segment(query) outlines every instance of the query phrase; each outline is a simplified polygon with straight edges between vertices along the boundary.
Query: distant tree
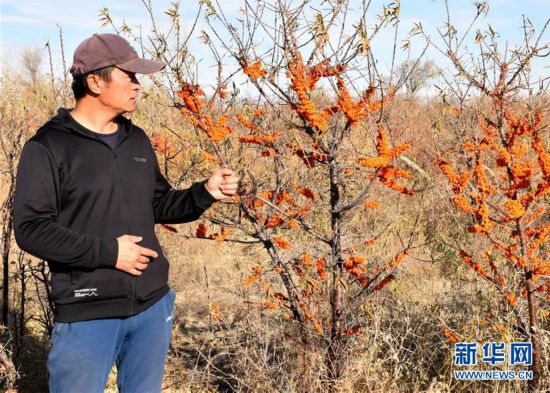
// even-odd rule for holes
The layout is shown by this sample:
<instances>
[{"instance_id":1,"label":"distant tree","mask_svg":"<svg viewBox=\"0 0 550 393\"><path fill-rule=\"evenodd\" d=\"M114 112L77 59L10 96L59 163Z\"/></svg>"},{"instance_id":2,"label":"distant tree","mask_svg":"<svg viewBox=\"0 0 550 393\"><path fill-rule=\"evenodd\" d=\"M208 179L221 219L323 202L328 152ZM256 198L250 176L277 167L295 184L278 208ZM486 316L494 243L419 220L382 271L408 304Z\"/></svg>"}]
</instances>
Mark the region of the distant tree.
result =
<instances>
[{"instance_id":1,"label":"distant tree","mask_svg":"<svg viewBox=\"0 0 550 393\"><path fill-rule=\"evenodd\" d=\"M413 96L421 89L426 86L427 86L431 79L437 76L439 72L435 64L432 60L428 60L419 62L408 60L401 63L398 67L399 80L402 81L407 93Z\"/></svg>"},{"instance_id":2,"label":"distant tree","mask_svg":"<svg viewBox=\"0 0 550 393\"><path fill-rule=\"evenodd\" d=\"M27 48L23 50L20 60L23 69L29 78L35 91L36 89L40 74L40 69L43 59L43 55L41 49L37 48Z\"/></svg>"}]
</instances>

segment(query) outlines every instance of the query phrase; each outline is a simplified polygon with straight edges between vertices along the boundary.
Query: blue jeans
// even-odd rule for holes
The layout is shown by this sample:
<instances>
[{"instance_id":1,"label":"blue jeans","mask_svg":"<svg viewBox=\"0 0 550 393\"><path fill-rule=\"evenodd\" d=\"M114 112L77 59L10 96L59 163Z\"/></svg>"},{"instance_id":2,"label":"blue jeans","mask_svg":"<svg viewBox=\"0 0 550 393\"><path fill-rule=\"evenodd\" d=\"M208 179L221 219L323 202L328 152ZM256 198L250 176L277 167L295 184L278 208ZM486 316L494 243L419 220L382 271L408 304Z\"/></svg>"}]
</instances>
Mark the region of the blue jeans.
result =
<instances>
[{"instance_id":1,"label":"blue jeans","mask_svg":"<svg viewBox=\"0 0 550 393\"><path fill-rule=\"evenodd\" d=\"M140 313L131 317L103 319L69 323L55 323L52 333L52 346L47 360L50 393L97 393L103 392L113 363L118 367L117 384L120 392L135 393L152 393L161 391L165 361L171 338L172 316L175 294L171 289L167 294L152 306Z\"/></svg>"}]
</instances>

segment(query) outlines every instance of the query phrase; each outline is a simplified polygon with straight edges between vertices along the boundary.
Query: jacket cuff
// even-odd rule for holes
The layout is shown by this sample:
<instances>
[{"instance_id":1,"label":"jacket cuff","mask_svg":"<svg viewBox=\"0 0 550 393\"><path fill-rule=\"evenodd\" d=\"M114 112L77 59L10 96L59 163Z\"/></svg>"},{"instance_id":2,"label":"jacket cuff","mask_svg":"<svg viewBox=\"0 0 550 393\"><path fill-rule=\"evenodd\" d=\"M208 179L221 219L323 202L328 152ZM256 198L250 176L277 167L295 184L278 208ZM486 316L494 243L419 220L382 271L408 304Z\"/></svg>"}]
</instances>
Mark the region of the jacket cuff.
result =
<instances>
[{"instance_id":1,"label":"jacket cuff","mask_svg":"<svg viewBox=\"0 0 550 393\"><path fill-rule=\"evenodd\" d=\"M210 194L210 192L206 189L205 185L208 180L208 179L194 184L194 199L196 204L200 209L205 210L209 208L213 203L218 200Z\"/></svg>"},{"instance_id":2,"label":"jacket cuff","mask_svg":"<svg viewBox=\"0 0 550 393\"><path fill-rule=\"evenodd\" d=\"M115 267L118 257L118 243L117 239L111 238L109 239L100 239L99 256L99 262L98 266Z\"/></svg>"}]
</instances>

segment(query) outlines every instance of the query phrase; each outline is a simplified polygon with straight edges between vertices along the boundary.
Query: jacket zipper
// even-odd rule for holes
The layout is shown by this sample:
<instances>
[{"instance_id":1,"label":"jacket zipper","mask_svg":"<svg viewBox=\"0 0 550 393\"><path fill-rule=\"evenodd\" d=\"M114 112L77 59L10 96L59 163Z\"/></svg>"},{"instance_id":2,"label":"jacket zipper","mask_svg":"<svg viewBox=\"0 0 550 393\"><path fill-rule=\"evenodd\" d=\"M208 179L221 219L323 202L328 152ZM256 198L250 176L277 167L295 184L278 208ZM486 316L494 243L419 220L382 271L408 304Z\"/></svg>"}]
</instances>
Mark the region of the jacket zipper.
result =
<instances>
[{"instance_id":1,"label":"jacket zipper","mask_svg":"<svg viewBox=\"0 0 550 393\"><path fill-rule=\"evenodd\" d=\"M124 192L121 180L120 171L118 163L118 157L117 150L113 148L113 154L118 184L119 182L122 216L123 220L125 229L125 234L130 234L128 220L126 213L126 204L124 196ZM136 298L136 288L135 277L131 275L130 279L131 285L131 312L133 316L134 310L134 306Z\"/></svg>"}]
</instances>

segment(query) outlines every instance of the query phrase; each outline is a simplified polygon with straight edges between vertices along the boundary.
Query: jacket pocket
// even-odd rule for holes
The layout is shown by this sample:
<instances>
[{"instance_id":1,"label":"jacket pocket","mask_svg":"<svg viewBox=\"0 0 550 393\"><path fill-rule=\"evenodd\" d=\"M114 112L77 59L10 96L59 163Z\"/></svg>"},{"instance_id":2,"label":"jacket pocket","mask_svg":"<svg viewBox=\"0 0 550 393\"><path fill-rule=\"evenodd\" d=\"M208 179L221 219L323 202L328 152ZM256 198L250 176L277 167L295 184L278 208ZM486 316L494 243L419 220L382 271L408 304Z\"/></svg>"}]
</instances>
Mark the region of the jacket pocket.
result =
<instances>
[{"instance_id":1,"label":"jacket pocket","mask_svg":"<svg viewBox=\"0 0 550 393\"><path fill-rule=\"evenodd\" d=\"M155 296L159 290L167 286L169 266L167 261L163 254L159 252L159 257L154 259L149 263L147 268L144 270L142 275L137 278L136 283L136 296L141 301L146 301L150 298Z\"/></svg>"},{"instance_id":2,"label":"jacket pocket","mask_svg":"<svg viewBox=\"0 0 550 393\"><path fill-rule=\"evenodd\" d=\"M69 298L72 294L71 275L71 271L52 271L51 282L51 295L53 300L57 303L60 299Z\"/></svg>"},{"instance_id":3,"label":"jacket pocket","mask_svg":"<svg viewBox=\"0 0 550 393\"><path fill-rule=\"evenodd\" d=\"M130 297L131 295L130 276L124 272L110 268L101 268L93 270L82 270L78 269L72 270L70 274L71 288L71 293L66 298L55 300L60 304L67 304L97 301L110 299Z\"/></svg>"}]
</instances>

